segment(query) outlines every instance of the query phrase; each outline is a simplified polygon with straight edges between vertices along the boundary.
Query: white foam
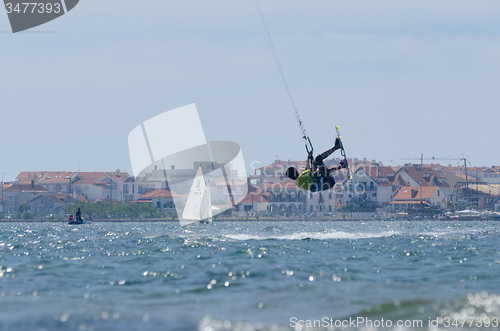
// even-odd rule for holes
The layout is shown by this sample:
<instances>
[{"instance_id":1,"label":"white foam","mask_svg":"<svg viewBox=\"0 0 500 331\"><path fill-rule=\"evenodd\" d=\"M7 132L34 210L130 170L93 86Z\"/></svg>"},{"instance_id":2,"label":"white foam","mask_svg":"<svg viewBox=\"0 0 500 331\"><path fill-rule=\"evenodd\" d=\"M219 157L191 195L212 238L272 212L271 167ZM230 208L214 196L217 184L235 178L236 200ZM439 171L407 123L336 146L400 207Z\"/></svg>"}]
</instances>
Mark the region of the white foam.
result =
<instances>
[{"instance_id":1,"label":"white foam","mask_svg":"<svg viewBox=\"0 0 500 331\"><path fill-rule=\"evenodd\" d=\"M376 233L361 233L359 232L353 233L338 231L332 232L303 232L287 234L268 234L264 235L244 234L230 234L224 235L228 238L236 240L267 240L271 239L280 240L297 240L312 239L319 240L342 239L357 239L374 238L387 237L398 234L394 231L387 231Z\"/></svg>"},{"instance_id":2,"label":"white foam","mask_svg":"<svg viewBox=\"0 0 500 331\"><path fill-rule=\"evenodd\" d=\"M465 229L455 229L449 228L451 229L445 229L434 231L428 231L420 233L415 233L417 234L425 236L434 237L438 238L441 237L459 235L457 236L466 235L472 235L477 233L481 231L478 229L467 228Z\"/></svg>"}]
</instances>

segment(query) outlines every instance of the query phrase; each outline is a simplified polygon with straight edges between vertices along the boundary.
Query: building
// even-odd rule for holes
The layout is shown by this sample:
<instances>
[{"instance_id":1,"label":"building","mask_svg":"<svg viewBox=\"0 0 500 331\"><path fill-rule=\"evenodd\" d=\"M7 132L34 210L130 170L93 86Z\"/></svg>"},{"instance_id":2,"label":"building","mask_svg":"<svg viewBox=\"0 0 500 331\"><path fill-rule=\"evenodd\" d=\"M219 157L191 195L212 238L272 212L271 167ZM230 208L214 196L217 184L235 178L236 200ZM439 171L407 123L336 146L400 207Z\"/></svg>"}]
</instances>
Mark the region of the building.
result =
<instances>
[{"instance_id":1,"label":"building","mask_svg":"<svg viewBox=\"0 0 500 331\"><path fill-rule=\"evenodd\" d=\"M477 176L479 180L480 181L485 183L488 185L499 185L500 183L500 167L498 166L493 166L491 167L484 167L481 171L477 171Z\"/></svg>"},{"instance_id":2,"label":"building","mask_svg":"<svg viewBox=\"0 0 500 331\"><path fill-rule=\"evenodd\" d=\"M35 184L34 180L32 180L31 184L27 184L15 182L9 187L4 190L3 194L4 198L3 202L4 208L4 212L10 214L14 214L19 213L19 207L24 204L28 204L32 200L37 197L41 195L47 195L51 194L51 192L39 184Z\"/></svg>"},{"instance_id":3,"label":"building","mask_svg":"<svg viewBox=\"0 0 500 331\"><path fill-rule=\"evenodd\" d=\"M378 197L378 191L380 184L375 178L377 178L377 168L365 167L360 166L352 174L353 178L351 180L347 180L342 183L342 187L344 191L344 199L346 204L355 203L367 203L376 204L379 202Z\"/></svg>"},{"instance_id":4,"label":"building","mask_svg":"<svg viewBox=\"0 0 500 331\"><path fill-rule=\"evenodd\" d=\"M249 176L250 183L256 187L260 187L267 183L277 183L290 179L285 176L286 170L290 167L295 167L300 173L306 169L306 161L287 161L275 160L274 163L258 168L254 169L254 174Z\"/></svg>"},{"instance_id":5,"label":"building","mask_svg":"<svg viewBox=\"0 0 500 331\"><path fill-rule=\"evenodd\" d=\"M64 172L61 171L57 172L46 172L38 179L37 183L45 188L55 195L60 194L67 194L72 193L72 188L71 184L77 179L77 172ZM35 173L32 175L36 175Z\"/></svg>"},{"instance_id":6,"label":"building","mask_svg":"<svg viewBox=\"0 0 500 331\"><path fill-rule=\"evenodd\" d=\"M492 210L496 209L495 204L500 200L500 185L488 185L482 184L470 183L468 187L461 187L456 190L456 197L457 201L465 203L467 207L474 207L479 210L487 209Z\"/></svg>"},{"instance_id":7,"label":"building","mask_svg":"<svg viewBox=\"0 0 500 331\"><path fill-rule=\"evenodd\" d=\"M270 194L266 192L260 191L255 191L250 193L249 193L237 204L234 212L237 217L262 216L268 213L269 206Z\"/></svg>"},{"instance_id":8,"label":"building","mask_svg":"<svg viewBox=\"0 0 500 331\"><path fill-rule=\"evenodd\" d=\"M289 215L287 216L295 215L306 212L307 196L307 191L303 190L296 186L294 180L290 179L280 183L265 183L260 187L260 191L265 192L269 194L270 200L268 209L271 214L280 215Z\"/></svg>"},{"instance_id":9,"label":"building","mask_svg":"<svg viewBox=\"0 0 500 331\"><path fill-rule=\"evenodd\" d=\"M389 204L395 209L406 208L417 208L423 205L426 206L431 206L444 209L447 208L447 198L445 193L439 186L404 186L399 189Z\"/></svg>"},{"instance_id":10,"label":"building","mask_svg":"<svg viewBox=\"0 0 500 331\"><path fill-rule=\"evenodd\" d=\"M141 203L150 203L152 207L157 209L161 211L165 216L169 213L175 216L177 214L175 206L174 198L179 198L181 196L171 191L164 189L159 189L150 191L138 197L137 201L134 202Z\"/></svg>"},{"instance_id":11,"label":"building","mask_svg":"<svg viewBox=\"0 0 500 331\"><path fill-rule=\"evenodd\" d=\"M114 172L68 172L63 171L21 172L16 178L16 182L22 184L29 184L33 182L45 188L54 195L63 194L73 194L75 199L79 196L84 196L88 201L106 200L129 201L135 200L138 195L135 183L135 179L124 172L117 170Z\"/></svg>"},{"instance_id":12,"label":"building","mask_svg":"<svg viewBox=\"0 0 500 331\"><path fill-rule=\"evenodd\" d=\"M308 213L312 213L318 216L322 216L327 213L335 212L337 204L337 191L335 188L327 191L317 192L303 191L303 193L306 198L306 206L305 211Z\"/></svg>"},{"instance_id":13,"label":"building","mask_svg":"<svg viewBox=\"0 0 500 331\"><path fill-rule=\"evenodd\" d=\"M92 178L81 178L72 184L73 196L75 197L79 196L83 196L89 201L93 202L101 200L106 200L106 195L108 188L108 184L98 179Z\"/></svg>"},{"instance_id":14,"label":"building","mask_svg":"<svg viewBox=\"0 0 500 331\"><path fill-rule=\"evenodd\" d=\"M449 186L444 179L440 177L436 171L430 166L417 164L407 164L399 168L397 172L410 186L438 186L445 195L448 196L448 188Z\"/></svg>"},{"instance_id":15,"label":"building","mask_svg":"<svg viewBox=\"0 0 500 331\"><path fill-rule=\"evenodd\" d=\"M68 203L72 203L77 201L70 195L65 194L55 195L49 194L47 195L40 195L32 199L29 203L30 207L30 211L36 216L43 216L52 215L58 218L63 218L66 213L66 207Z\"/></svg>"}]
</instances>

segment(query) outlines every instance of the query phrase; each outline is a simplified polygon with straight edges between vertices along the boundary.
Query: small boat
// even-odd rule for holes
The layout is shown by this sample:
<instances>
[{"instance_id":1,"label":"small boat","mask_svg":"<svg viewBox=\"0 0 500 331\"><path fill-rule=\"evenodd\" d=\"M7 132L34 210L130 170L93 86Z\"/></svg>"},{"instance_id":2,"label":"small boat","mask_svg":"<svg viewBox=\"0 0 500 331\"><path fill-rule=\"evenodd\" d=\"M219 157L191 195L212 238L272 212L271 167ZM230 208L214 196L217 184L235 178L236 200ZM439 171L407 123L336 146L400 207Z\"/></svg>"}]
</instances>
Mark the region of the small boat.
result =
<instances>
[{"instance_id":1,"label":"small boat","mask_svg":"<svg viewBox=\"0 0 500 331\"><path fill-rule=\"evenodd\" d=\"M481 212L473 210L465 209L467 210L458 211L454 214L459 216L457 217L460 219L470 220L479 219L480 219L482 215Z\"/></svg>"},{"instance_id":2,"label":"small boat","mask_svg":"<svg viewBox=\"0 0 500 331\"><path fill-rule=\"evenodd\" d=\"M68 222L69 225L77 225L86 224L90 224L90 222L86 221L82 218L78 219L77 217L77 219L73 219Z\"/></svg>"}]
</instances>

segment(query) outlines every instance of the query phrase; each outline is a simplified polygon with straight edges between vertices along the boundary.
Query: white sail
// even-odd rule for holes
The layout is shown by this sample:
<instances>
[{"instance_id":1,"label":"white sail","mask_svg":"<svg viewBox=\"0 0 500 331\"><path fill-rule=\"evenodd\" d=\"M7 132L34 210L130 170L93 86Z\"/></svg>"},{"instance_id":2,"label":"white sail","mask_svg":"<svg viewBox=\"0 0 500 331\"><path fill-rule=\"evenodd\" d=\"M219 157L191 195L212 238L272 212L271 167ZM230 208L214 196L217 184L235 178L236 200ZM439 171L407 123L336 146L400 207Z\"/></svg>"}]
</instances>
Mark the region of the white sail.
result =
<instances>
[{"instance_id":1,"label":"white sail","mask_svg":"<svg viewBox=\"0 0 500 331\"><path fill-rule=\"evenodd\" d=\"M200 165L192 184L184 210L182 216L181 220L181 225L186 225L198 221L207 220L211 220L212 214L211 204L210 191L207 186L202 169Z\"/></svg>"}]
</instances>

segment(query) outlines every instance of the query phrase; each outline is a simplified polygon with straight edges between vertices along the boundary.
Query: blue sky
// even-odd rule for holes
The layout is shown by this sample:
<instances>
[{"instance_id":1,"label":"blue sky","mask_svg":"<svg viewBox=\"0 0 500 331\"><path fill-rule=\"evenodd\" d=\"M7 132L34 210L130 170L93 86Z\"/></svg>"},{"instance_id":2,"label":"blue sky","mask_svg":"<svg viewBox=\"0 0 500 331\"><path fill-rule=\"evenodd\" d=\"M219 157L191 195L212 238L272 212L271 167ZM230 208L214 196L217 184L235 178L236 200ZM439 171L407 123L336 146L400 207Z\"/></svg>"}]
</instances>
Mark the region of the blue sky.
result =
<instances>
[{"instance_id":1,"label":"blue sky","mask_svg":"<svg viewBox=\"0 0 500 331\"><path fill-rule=\"evenodd\" d=\"M105 171L124 170L131 172L127 141L130 131L144 121L165 111L196 102L207 140L232 140L240 145L247 165L272 163L277 155L281 159L303 160L306 156L291 104L252 6L253 0L176 1L82 0L71 12L53 21L22 33L11 34L7 14L0 15L1 62L0 91L0 170L6 180L12 180L21 171L59 170ZM375 159L387 165L404 164L407 157L442 157L468 155L472 166L500 165L497 143L500 128L500 54L499 21L500 5L499 1L325 1L261 1L261 6L290 90L316 151L320 152L333 145L336 125L340 125L349 157ZM441 161L454 164L458 161Z\"/></svg>"}]
</instances>

